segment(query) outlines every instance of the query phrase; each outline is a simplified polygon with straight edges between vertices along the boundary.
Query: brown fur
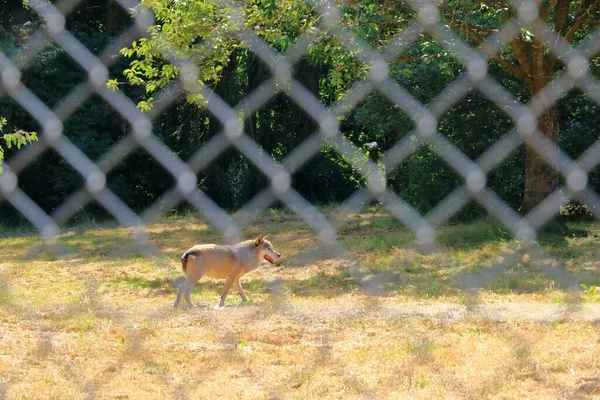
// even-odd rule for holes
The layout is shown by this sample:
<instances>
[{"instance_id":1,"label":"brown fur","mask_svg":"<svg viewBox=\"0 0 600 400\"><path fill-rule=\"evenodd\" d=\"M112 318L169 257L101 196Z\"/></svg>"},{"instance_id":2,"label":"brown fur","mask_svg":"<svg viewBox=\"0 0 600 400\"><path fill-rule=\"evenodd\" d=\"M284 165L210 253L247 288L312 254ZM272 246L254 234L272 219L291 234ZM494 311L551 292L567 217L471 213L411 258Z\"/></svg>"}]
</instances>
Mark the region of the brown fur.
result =
<instances>
[{"instance_id":1,"label":"brown fur","mask_svg":"<svg viewBox=\"0 0 600 400\"><path fill-rule=\"evenodd\" d=\"M258 268L263 259L275 264L275 259L281 256L275 251L270 241L266 240L268 236L259 235L255 240L248 240L231 246L211 244L197 245L189 249L181 258L182 268L186 276L186 281L179 288L174 306L178 306L182 294L190 308L192 306L190 295L191 291L200 278L204 276L226 280L219 305L220 307L224 306L225 298L231 285L235 286L244 301L248 301L239 281L240 277Z\"/></svg>"}]
</instances>

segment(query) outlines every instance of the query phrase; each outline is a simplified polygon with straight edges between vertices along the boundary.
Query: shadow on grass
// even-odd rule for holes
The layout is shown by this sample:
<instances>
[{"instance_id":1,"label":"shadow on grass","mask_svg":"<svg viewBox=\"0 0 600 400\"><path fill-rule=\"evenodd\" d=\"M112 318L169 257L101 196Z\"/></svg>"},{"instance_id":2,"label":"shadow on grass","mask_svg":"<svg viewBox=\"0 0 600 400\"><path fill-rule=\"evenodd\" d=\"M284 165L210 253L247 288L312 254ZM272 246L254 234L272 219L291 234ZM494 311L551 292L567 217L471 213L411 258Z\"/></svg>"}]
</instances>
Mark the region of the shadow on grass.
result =
<instances>
[{"instance_id":1,"label":"shadow on grass","mask_svg":"<svg viewBox=\"0 0 600 400\"><path fill-rule=\"evenodd\" d=\"M362 293L375 294L367 290L376 282L380 289L376 294L384 296L401 294L410 297L422 299L431 299L443 296L457 295L460 291L451 280L445 278L432 280L430 271L422 273L410 274L402 270L394 273L390 272L386 273L370 274L361 279L357 279L347 272L330 273L320 272L312 277L305 279L282 278L276 282L254 278L246 280L242 278L241 283L247 295L251 298L253 294L258 295L273 295L281 291L292 297L307 298L334 298L357 292ZM148 279L140 276L134 277L124 277L104 282L105 286L114 290L137 291L142 292L146 295L159 297L176 295L177 289L186 279L182 276L175 278ZM225 281L203 278L195 285L194 292L204 292L213 293L217 298L221 294ZM237 292L233 286L228 294L237 296Z\"/></svg>"},{"instance_id":2,"label":"shadow on grass","mask_svg":"<svg viewBox=\"0 0 600 400\"><path fill-rule=\"evenodd\" d=\"M543 248L555 250L559 253L564 253L568 254L569 250L573 250L574 246L570 245L567 239L582 238L587 238L590 234L589 230L582 225L577 223L570 223L563 221L552 221L537 232L537 241ZM582 254L581 252L574 252L575 255Z\"/></svg>"},{"instance_id":3,"label":"shadow on grass","mask_svg":"<svg viewBox=\"0 0 600 400\"><path fill-rule=\"evenodd\" d=\"M414 234L395 218L390 216L376 216L374 217L353 219L346 223L339 233L342 245L357 246L365 251L404 246L415 240ZM513 239L511 233L499 222L491 218L484 218L468 223L445 225L436 231L436 239L439 244L448 249L478 248L487 243L508 241Z\"/></svg>"},{"instance_id":4,"label":"shadow on grass","mask_svg":"<svg viewBox=\"0 0 600 400\"><path fill-rule=\"evenodd\" d=\"M104 228L82 231L69 231L61 235L59 240L73 256L91 261L96 261L100 259L114 259L118 260L131 259L150 256L151 247L138 246L134 239L132 230L120 227ZM178 257L189 247L198 242L219 242L223 236L215 229L197 228L184 226L179 228L164 231L157 234L150 232L150 243L164 255ZM26 259L43 260L52 260L57 258L51 251L49 247L38 234L34 232L29 236L25 234L13 237L8 235L6 241L0 241L0 250L4 255L6 261L13 261Z\"/></svg>"},{"instance_id":5,"label":"shadow on grass","mask_svg":"<svg viewBox=\"0 0 600 400\"><path fill-rule=\"evenodd\" d=\"M506 242L512 240L513 238L510 232L498 222L490 218L487 218L467 224L461 224L446 226L438 230L436 238L439 244L450 250L479 248L490 243Z\"/></svg>"},{"instance_id":6,"label":"shadow on grass","mask_svg":"<svg viewBox=\"0 0 600 400\"><path fill-rule=\"evenodd\" d=\"M108 280L103 282L103 285L109 288L117 290L123 290L134 291L138 290L143 291L148 291L152 294L157 295L164 295L176 291L179 281L166 278L150 279L139 276L126 276Z\"/></svg>"},{"instance_id":7,"label":"shadow on grass","mask_svg":"<svg viewBox=\"0 0 600 400\"><path fill-rule=\"evenodd\" d=\"M340 232L340 241L350 255L368 256L359 269L359 274L350 273L340 266L334 273L321 272L303 280L282 278L281 282L286 291L297 296L338 296L369 286L373 281L382 295L397 294L426 299L460 294L462 289L456 278L464 271L462 260L449 258L442 254L427 257L418 255L410 245L415 236L393 217L377 215L352 217ZM437 230L437 240L447 250L459 250L472 260L469 273L477 274L490 268L490 257L496 257L494 245L486 255L474 254L486 245L512 242L512 235L498 222L490 217L470 223L444 226ZM125 260L149 256L133 246L131 230L114 226L83 230L79 228L64 234L61 240L81 256L85 263L105 259ZM549 224L538 233L538 243L553 256L563 260L585 256L591 259L597 256L597 243L593 240L587 240L589 228L598 232L598 226L589 222L561 223ZM175 262L188 245L200 242L221 242L221 233L196 219L169 221L162 225L150 226L150 240ZM546 291L552 282L542 276L533 263L522 266L518 258L494 281L485 287L500 292L533 293ZM130 290L146 290L158 295L175 292L178 285L171 279L147 279L128 276L107 281L108 286ZM299 246L300 240L288 235L287 243L281 243L281 248L301 248L296 254L289 254L285 267L303 268L329 256L322 254L311 260L315 249ZM249 292L270 293L269 282L253 279L241 282ZM217 293L221 293L223 282L202 279L199 286ZM19 249L29 247L38 238L24 234L13 240L23 240L22 244L14 243ZM582 284L597 282L598 274L588 270L585 276L578 276ZM12 240L5 241L8 262L18 258L15 250L10 248ZM275 234L298 230L299 226L275 229ZM260 227L254 227L247 237L259 231Z\"/></svg>"},{"instance_id":8,"label":"shadow on grass","mask_svg":"<svg viewBox=\"0 0 600 400\"><path fill-rule=\"evenodd\" d=\"M59 242L65 246L72 256L93 261L101 259L131 259L150 256L153 249L160 251L162 255L177 258L186 250L195 244L208 243L223 243L223 234L218 230L195 218L188 218L179 220L168 221L156 226L148 226L147 230L151 246L138 245L134 238L134 230L112 224L96 225L89 229L82 226L78 226L71 228L65 228L59 238ZM7 238L0 242L0 250L7 261L26 260L53 260L57 257L51 252L49 247L37 232L23 229L4 229L0 225L0 238ZM259 226L252 226L245 230L243 239L254 238L268 229L263 229ZM272 235L284 232L289 223L276 227L270 226L268 230Z\"/></svg>"},{"instance_id":9,"label":"shadow on grass","mask_svg":"<svg viewBox=\"0 0 600 400\"><path fill-rule=\"evenodd\" d=\"M321 298L332 299L354 293L385 297L396 296L416 300L432 300L440 298L455 298L459 301L474 294L460 285L460 272L450 273L442 268L437 269L427 268L416 269L406 267L393 271L371 273L358 277L343 270L330 273L320 272L309 278L299 279L282 277L275 282L254 277L250 279L241 278L241 283L250 300L257 295L263 296L280 295L301 298ZM486 282L477 290L482 290L500 295L541 294L552 292L553 300L559 301L556 290L560 290L560 284L531 265L519 263L515 266L507 268L496 278ZM151 279L138 276L121 278L103 282L105 287L118 291L139 292L142 296L161 297L174 297L180 284L184 283L185 277ZM212 296L216 299L221 295L225 281L203 278L195 285L194 293ZM229 296L238 297L237 291L233 286L229 292Z\"/></svg>"}]
</instances>

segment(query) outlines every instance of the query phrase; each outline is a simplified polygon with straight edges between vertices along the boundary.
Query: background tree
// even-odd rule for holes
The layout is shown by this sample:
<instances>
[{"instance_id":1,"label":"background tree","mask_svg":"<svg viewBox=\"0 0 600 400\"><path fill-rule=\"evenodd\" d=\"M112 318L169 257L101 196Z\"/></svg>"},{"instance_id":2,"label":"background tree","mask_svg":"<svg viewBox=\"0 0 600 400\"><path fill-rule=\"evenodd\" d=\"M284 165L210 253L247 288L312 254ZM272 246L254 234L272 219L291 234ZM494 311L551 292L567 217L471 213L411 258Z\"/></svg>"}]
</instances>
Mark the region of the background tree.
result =
<instances>
[{"instance_id":1,"label":"background tree","mask_svg":"<svg viewBox=\"0 0 600 400\"><path fill-rule=\"evenodd\" d=\"M488 53L498 64L512 73L525 84L531 97L543 90L564 66L560 63L559 56L550 51L541 34L542 30L549 30L568 43L575 44L590 34L600 21L600 0L550 0L538 1L538 20L543 26L522 29L520 35L516 37L499 53L493 53L485 43L485 38L494 33L505 21L518 15L511 1L494 0L481 2L467 1L449 1L442 8L445 20L455 29L479 46L480 50ZM525 214L558 188L560 174L544 160L530 145L526 146L524 191L521 209ZM554 143L558 144L560 135L559 122L559 109L556 104L547 108L538 118L537 123L539 131Z\"/></svg>"},{"instance_id":2,"label":"background tree","mask_svg":"<svg viewBox=\"0 0 600 400\"><path fill-rule=\"evenodd\" d=\"M9 52L14 46L13 41L9 40L9 36L17 39L22 39L23 33L20 27L29 20L30 15L30 11L22 2L18 1L0 0L0 10L3 10L0 14L0 49L4 52ZM15 147L18 149L27 144L37 140L37 133L31 132L15 128L12 133L3 133L4 128L7 126L8 122L0 110L0 138L2 138L5 146L9 149ZM5 151L0 141L0 174L2 171L2 164Z\"/></svg>"},{"instance_id":3,"label":"background tree","mask_svg":"<svg viewBox=\"0 0 600 400\"><path fill-rule=\"evenodd\" d=\"M21 130L16 130L12 133L8 134L4 134L0 137L4 139L7 148L15 147L19 150L22 146L37 140L37 134L34 132L28 132ZM0 174L3 171L2 164L4 157L4 150L1 144L0 147ZM7 121L4 117L0 117L0 135L2 132L7 123Z\"/></svg>"},{"instance_id":4,"label":"background tree","mask_svg":"<svg viewBox=\"0 0 600 400\"><path fill-rule=\"evenodd\" d=\"M286 50L305 34L313 39L304 56L293 65L292 75L326 106L338 101L353 83L368 76L370 66L327 31L313 1L269 0L237 1L235 9L229 2L203 0L171 2L144 0L157 17L147 39L137 40L111 68L111 86L120 88L143 109L152 108L157 91L164 89L179 75L178 66L170 64L165 54L175 59L185 57L198 64L198 80L212 89L229 104L244 107L244 99L273 73L269 69L237 35L243 29L250 29L278 51ZM465 67L433 38L425 33L389 63L389 75L425 105L464 72ZM414 129L412 118L376 90L362 101L341 120L340 133L364 151L364 157L380 164L380 157ZM438 130L470 158L474 160L515 125L500 107L475 90L462 98L440 118ZM432 148L422 144L395 169L387 172L388 187L425 215L464 181ZM319 128L317 122L283 92L275 95L260 109L245 116L244 131L277 161L282 159ZM365 183L355 166L365 160L348 160L337 152L334 145L325 145L313 158L292 173L292 187L314 204L340 203ZM153 122L153 133L184 161L222 129L220 122L203 107L204 99L190 91L171 104ZM230 147L198 173L199 187L221 207L235 211L270 182L242 153ZM130 131L129 123L98 96L91 96L64 121L64 134L95 162ZM137 213L159 200L162 193L175 185L173 177L143 149L134 150L108 174L107 186ZM379 51L417 16L403 1L365 1L339 2L340 25ZM51 109L72 90L89 77L58 45L49 42L28 65L20 66L23 83ZM66 162L61 152L51 149L38 156L19 175L19 186L47 212L52 213L69 195L84 186L81 176ZM130 15L112 0L90 0L80 4L66 17L67 29L93 53L98 54L132 23ZM599 136L599 108L582 93L572 89L556 103L560 148L572 157L580 156ZM440 6L442 19L474 46L485 46L468 31L473 30L484 38L514 14L514 9L496 10L479 2L447 1ZM488 186L517 210L523 203L526 173L524 144L488 174ZM530 99L533 91L518 73L522 68L514 48L514 41L524 41L523 46L533 46L535 36L525 31L499 53L487 72L523 103ZM15 16L2 15L0 46L7 56L16 59L33 32L43 28L43 21L20 5ZM13 131L12 124L30 132L41 129L30 115L8 96L0 97L0 113L12 123L4 130ZM106 217L101 208L91 204L80 210L75 219ZM590 34L594 23L581 24L571 42L575 44ZM0 204L0 220L13 221L15 213L5 202ZM467 206L460 217L475 217L485 211L476 206ZM590 172L591 188L599 188L598 171ZM573 3L568 11L574 19L581 5ZM555 11L546 18L546 24L554 27ZM598 76L597 67L592 59L589 71ZM541 3L544 7L559 6L558 1ZM564 67L557 61L554 75ZM6 155L9 160L14 149L7 149ZM598 14L590 11L588 20Z\"/></svg>"}]
</instances>

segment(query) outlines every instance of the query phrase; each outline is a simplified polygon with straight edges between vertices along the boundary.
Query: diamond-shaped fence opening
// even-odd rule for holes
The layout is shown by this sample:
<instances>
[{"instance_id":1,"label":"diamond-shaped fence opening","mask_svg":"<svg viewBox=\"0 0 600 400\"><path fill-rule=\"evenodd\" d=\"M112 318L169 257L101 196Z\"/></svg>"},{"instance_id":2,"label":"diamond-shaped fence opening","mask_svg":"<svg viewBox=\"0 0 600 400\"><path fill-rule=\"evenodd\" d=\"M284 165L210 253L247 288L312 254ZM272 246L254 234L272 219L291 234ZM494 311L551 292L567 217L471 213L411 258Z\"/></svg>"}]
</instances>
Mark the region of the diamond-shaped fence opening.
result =
<instances>
[{"instance_id":1,"label":"diamond-shaped fence opening","mask_svg":"<svg viewBox=\"0 0 600 400\"><path fill-rule=\"evenodd\" d=\"M168 271L176 245L157 243L149 226L182 205L198 212L211 228L185 229L229 243L238 242L260 214L274 206L289 208L306 227L306 244L295 262L307 264L333 255L343 260L340 278L350 287L359 286L378 303L377 296L408 289L425 300L439 296L440 287L478 297L478 291L542 290L555 284L570 292L583 284L573 268L543 246L542 230L570 200L577 200L599 218L600 197L597 193L600 140L591 134L569 143L556 142L540 131L541 122L574 91L582 108L571 102L565 114L570 138L597 127L587 119L600 104L595 58L600 48L600 32L589 31L578 46L568 43L574 33L547 29L547 16L535 1L516 1L497 12L508 13L502 24L473 27L460 23L461 5L414 0L398 6L393 20L370 21L369 12L322 0L293 6L308 12L301 28L281 19L265 6L263 17L275 28L289 31L277 40L255 20L246 20L245 2L224 2L204 11L219 23L190 27L182 23L176 28L204 36L188 44L166 40L170 32L155 27L151 12L132 0L111 1L103 29L113 35L91 44L72 32L90 10L84 1L66 0L57 3L34 1L29 4L44 29L33 30L19 52L0 50L0 95L4 104L25 109L41 139L10 157L0 177L0 198L33 224L58 260L76 260L80 245L68 236L69 223L95 206L126 228L118 238L103 238L103 259L120 256L114 247L126 240L160 272ZM497 236L516 245L501 245L486 267L457 265L452 233L439 235L440 227L466 211L487 214L500 223ZM558 173L559 185L524 216L518 213L519 189L501 193L496 188L524 184L511 181L511 171L523 162L525 146ZM340 232L363 232L359 214L375 202L396 220L372 229L403 234L389 237L376 249L384 258L373 265L349 251ZM108 80L141 72L143 55L138 53L133 64L118 51L140 40L152 40L163 68L156 73L152 107L135 102L144 97L143 86L123 86L116 92L107 87ZM35 204L45 192L33 192L25 175L49 160L66 164L71 175L63 189L50 185L43 189L58 197L47 210ZM80 71L77 82L66 82L57 89L47 90L42 79L31 79L39 57L64 57L63 68ZM532 61L555 57L555 75L529 96L505 74L511 73L534 86L533 67L520 62L525 46L530 46ZM206 62L219 55L221 41L235 41L238 46L215 71L226 79L229 91L198 74ZM104 309L97 303L97 275L91 274L83 309L71 308L68 313L107 312L107 319L126 320L120 309ZM276 305L260 313L303 313L286 304L282 280L271 278L265 288ZM59 363L65 376L91 398L103 380L102 374L84 380L68 363ZM453 61L443 75L416 75L410 65L435 63L442 59ZM138 285L159 291L166 282L126 276L111 281L113 285ZM335 45L338 57L353 65L352 77L328 64L326 49ZM144 366L160 373L176 396L185 397L186 388L167 372L152 364ZM132 334L120 338L134 352L140 353L146 335L135 326ZM6 303L14 313L30 317L31 311L11 305L10 282L0 288L0 304ZM53 348L44 329L40 328L39 358L52 358ZM455 276L431 281L431 269L449 266L462 270ZM598 13L599 2L591 2L574 23L580 27ZM318 180L331 193L314 198L305 189ZM468 311L492 320L498 316L476 302ZM337 96L323 96L321 79L341 89ZM424 96L418 96L418 88L434 78L440 81ZM332 213L316 206L315 202L340 201ZM240 345L226 331L222 338L222 348ZM406 164L421 165L419 176L405 175ZM139 177L122 174L123 166L136 164ZM258 136L254 128L266 125L273 133L267 138ZM159 190L144 188L144 176L149 182L160 180ZM515 289L514 281L524 275L529 286ZM454 135L454 131L470 131L473 141ZM82 125L95 132L84 137L76 132ZM227 58L250 54L240 65ZM428 181L443 181L443 190L428 185ZM504 49L512 44L515 48L512 61ZM243 76L249 67L257 73L251 79ZM147 318L168 318L161 310ZM294 120L277 119L282 110ZM162 83L157 77L162 74L174 76ZM284 144L275 133L289 134ZM483 238L473 238L472 246L481 245ZM115 359L113 371L125 362ZM362 30L361 20L374 31ZM349 126L349 115L359 121Z\"/></svg>"},{"instance_id":2,"label":"diamond-shaped fence opening","mask_svg":"<svg viewBox=\"0 0 600 400\"><path fill-rule=\"evenodd\" d=\"M396 35L384 52L384 59L350 29L340 29L340 17L336 8L326 5L317 7L327 30L361 61L371 67L368 80L356 84L338 105L330 109L342 111L332 113L292 75L293 65L316 39L304 36L291 46L282 57L270 48L265 41L248 29L242 31L238 37L271 69L273 77L264 82L244 99L244 107L229 107L209 88L198 88L208 100L207 109L223 124L226 140L251 160L253 164L272 180L273 194L257 198L255 203L262 202L259 208L250 208L255 212L270 206L276 199L298 210L323 239L330 230L329 224L316 210L310 211L301 208L308 204L290 188L290 171L279 167L269 157L265 157L241 129L235 111L245 111L246 116L261 107L278 90L283 90L321 125L321 132L337 151L353 164L367 182L368 193L356 195L356 200L371 196L382 201L391 211L424 240L430 230L427 223L401 199L383 189L382 182L385 178L373 163L358 161L365 154L339 134L335 116L347 113L348 107L363 99L375 88L413 118L418 139L427 143L464 178L471 197L485 187L485 172L437 132L438 117L410 95L407 91L389 78L387 60L392 59L414 42L422 30L434 37L465 65L469 82L505 109L517 123L519 133L525 132L525 140L566 177L571 190L579 191L586 171L579 169L542 136L530 129L531 119L545 110L549 104L545 97L538 96L533 99L531 113L487 75L486 61L439 21L438 10L433 4L414 3L415 8L420 12L418 24L409 25L405 32ZM65 28L65 15L77 9L75 2L61 3L62 9L36 3L32 6L47 22L47 35L59 46L87 73L95 91L114 107L133 125L134 138L177 179L179 192L187 192L195 182L191 174L203 166L194 166L192 171L177 158L169 155L165 146L153 138L148 120L133 108L131 102L120 94L111 94L97 84L106 80L105 57L97 58ZM67 161L85 178L88 195L96 194L96 199L121 222L127 225L138 225L141 221L129 212L128 207L120 202L109 204L115 199L113 193L105 190L106 174L113 165L100 169L61 134L64 128L59 121L74 111L90 95L89 88L82 84L59 106L57 114L48 109L35 95L19 83L16 67L7 58L3 72L3 81L13 98L24 106L45 129L44 144L64 153ZM520 220L492 194L483 193L477 200L491 211L503 213L508 227L518 236L529 237L533 232L525 220ZM520 32L512 20L485 43L485 55L494 58L504 45ZM569 56L568 76L577 80L587 79L585 56ZM447 87L432 103L436 111L438 103L447 108L466 94ZM406 141L384 157L394 168L415 146ZM190 91L194 90L184 72L191 65L176 59L167 47L165 55L181 67L184 84ZM308 155L295 164L301 164L322 148L310 137L302 149ZM544 202L534 216L534 230L553 216L551 211L544 212ZM564 78L548 88L552 104L566 83ZM165 196L168 205L176 205L182 194L170 190ZM219 136L212 143L223 152L226 144ZM77 193L68 204L90 197L84 193ZM552 50L559 53L569 50L558 41ZM211 216L215 208L214 203L203 211ZM587 202L595 202L594 193L586 193ZM39 50L41 40L40 33L33 36ZM505 148L511 149L515 142L507 139ZM118 149L133 146L123 140ZM69 216L59 212L59 219L64 222ZM455 198L463 197L462 204L468 199L456 191ZM201 194L190 201L194 203L205 197ZM453 213L448 212L441 220L448 219ZM237 231L233 224L229 226L230 232ZM522 16L529 24L534 20ZM144 23L140 13L136 18ZM31 51L25 58L34 57ZM548 199L546 205L555 203Z\"/></svg>"}]
</instances>

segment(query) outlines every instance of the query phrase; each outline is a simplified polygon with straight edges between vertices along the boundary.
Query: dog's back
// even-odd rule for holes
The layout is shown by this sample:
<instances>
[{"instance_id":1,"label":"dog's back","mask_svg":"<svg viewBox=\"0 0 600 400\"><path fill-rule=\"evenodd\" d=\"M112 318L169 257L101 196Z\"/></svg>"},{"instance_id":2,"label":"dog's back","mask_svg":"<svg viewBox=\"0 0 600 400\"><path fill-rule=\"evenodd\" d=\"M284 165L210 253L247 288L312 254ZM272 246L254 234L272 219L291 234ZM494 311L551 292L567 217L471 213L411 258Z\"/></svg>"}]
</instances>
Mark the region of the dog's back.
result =
<instances>
[{"instance_id":1,"label":"dog's back","mask_svg":"<svg viewBox=\"0 0 600 400\"><path fill-rule=\"evenodd\" d=\"M181 257L182 267L187 276L192 275L204 276L210 278L225 279L236 263L237 254L235 246L230 246L211 244L193 246Z\"/></svg>"}]
</instances>

